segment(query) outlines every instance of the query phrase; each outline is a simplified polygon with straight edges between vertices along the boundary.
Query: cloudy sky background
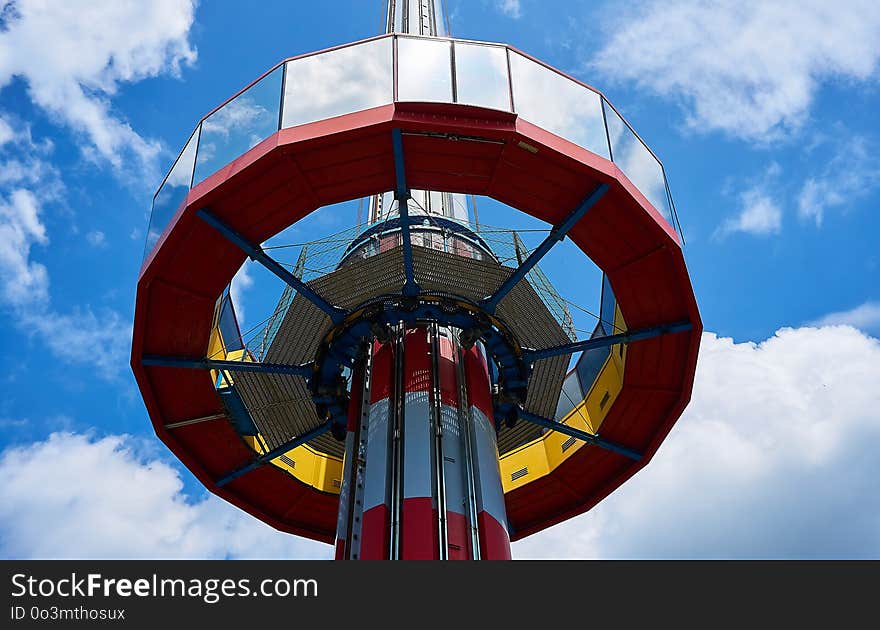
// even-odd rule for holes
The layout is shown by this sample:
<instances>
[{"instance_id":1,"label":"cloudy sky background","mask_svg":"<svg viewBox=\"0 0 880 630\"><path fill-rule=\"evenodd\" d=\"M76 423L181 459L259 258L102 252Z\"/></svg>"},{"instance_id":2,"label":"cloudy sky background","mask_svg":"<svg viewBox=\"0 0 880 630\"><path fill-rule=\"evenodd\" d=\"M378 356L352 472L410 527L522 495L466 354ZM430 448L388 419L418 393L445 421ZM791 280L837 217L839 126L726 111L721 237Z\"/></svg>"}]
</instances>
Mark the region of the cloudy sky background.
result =
<instances>
[{"instance_id":1,"label":"cloudy sky background","mask_svg":"<svg viewBox=\"0 0 880 630\"><path fill-rule=\"evenodd\" d=\"M880 392L879 143L880 8L869 0L814 1L538 2L534 0L449 0L453 32L462 37L508 42L602 89L665 162L687 240L686 254L706 327L692 403L650 465L594 511L514 545L514 557L880 557ZM353 1L341 23L339 11L278 0L243 9L232 2L94 0L74 3L0 0L0 430L0 557L329 557L331 548L278 533L208 494L156 441L127 365L133 298L151 195L198 118L281 58L373 35L381 28L380 2ZM246 267L235 291L255 296L262 279ZM257 323L264 303L245 300L245 322ZM548 261L548 275L565 270L558 259Z\"/></svg>"}]
</instances>

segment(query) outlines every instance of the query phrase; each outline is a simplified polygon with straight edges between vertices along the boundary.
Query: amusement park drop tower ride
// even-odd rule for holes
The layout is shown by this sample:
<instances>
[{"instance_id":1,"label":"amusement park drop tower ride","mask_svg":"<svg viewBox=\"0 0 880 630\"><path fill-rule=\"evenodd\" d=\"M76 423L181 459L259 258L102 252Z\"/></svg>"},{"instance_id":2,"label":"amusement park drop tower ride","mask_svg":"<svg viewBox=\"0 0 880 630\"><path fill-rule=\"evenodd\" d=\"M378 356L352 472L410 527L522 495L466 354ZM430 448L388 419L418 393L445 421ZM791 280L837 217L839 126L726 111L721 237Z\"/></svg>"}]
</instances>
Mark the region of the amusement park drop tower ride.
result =
<instances>
[{"instance_id":1,"label":"amusement park drop tower ride","mask_svg":"<svg viewBox=\"0 0 880 630\"><path fill-rule=\"evenodd\" d=\"M157 194L138 292L132 365L159 435L212 491L284 531L335 542L337 559L508 559L511 541L589 509L647 463L689 400L701 324L674 225L675 215L662 166L601 95L555 72L547 84L523 85L537 63L508 47L448 39L435 0L387 1L387 36L291 61L234 98L243 100L279 73L278 130L211 174L205 162L215 111L204 118ZM331 273L307 282L269 257L259 244L320 206L359 197L370 199L367 226L353 234ZM387 105L357 106L358 96L320 115L297 115L292 96L307 58L319 74L358 60L333 55L387 44L394 88ZM535 281L538 260L567 235L605 272L599 322L590 339L575 342L565 325L566 307L551 312L555 290ZM255 354L241 339L227 290L216 300L216 288L226 286L244 254L262 264L289 285L263 340L268 349ZM506 267L469 217L465 193L489 195L554 224L546 239L532 252L517 250L517 268ZM553 84L580 105L555 118L531 109L523 88L537 92ZM171 202L174 217L157 216L182 164L187 188ZM476 83L490 84L498 73L504 81L494 98L467 98ZM567 128L557 121L573 113L587 121ZM177 253L183 248L203 254L187 262ZM582 353L575 369L566 374L569 356ZM451 84L446 99L435 95L447 83ZM362 80L351 89L374 90Z\"/></svg>"}]
</instances>

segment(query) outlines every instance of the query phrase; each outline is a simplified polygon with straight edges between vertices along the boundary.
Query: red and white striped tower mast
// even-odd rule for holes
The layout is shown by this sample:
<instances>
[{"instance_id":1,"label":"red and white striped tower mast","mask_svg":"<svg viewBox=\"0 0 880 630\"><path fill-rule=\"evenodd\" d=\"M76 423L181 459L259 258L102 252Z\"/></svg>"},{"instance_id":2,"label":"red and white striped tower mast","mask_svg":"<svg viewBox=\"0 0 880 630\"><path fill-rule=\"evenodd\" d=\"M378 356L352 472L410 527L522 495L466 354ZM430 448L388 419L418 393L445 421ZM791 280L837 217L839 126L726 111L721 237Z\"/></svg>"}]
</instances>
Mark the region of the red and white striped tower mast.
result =
<instances>
[{"instance_id":1,"label":"red and white striped tower mast","mask_svg":"<svg viewBox=\"0 0 880 630\"><path fill-rule=\"evenodd\" d=\"M462 343L462 330L426 320L415 323L398 322L380 335L355 371L352 382L343 484L340 501L336 549L336 559L510 559L510 544L498 458L487 357L481 343ZM420 234L418 216L423 215L426 225L432 216L468 222L467 205L462 195L409 189L372 197L370 207L370 223L408 215L412 240L431 238L427 233ZM427 36L446 35L442 17L434 0L387 0L387 31ZM491 251L475 249L473 241L446 236L447 248L464 256L491 257ZM377 251L400 244L400 229L383 233ZM369 255L356 248L349 255L358 259Z\"/></svg>"}]
</instances>

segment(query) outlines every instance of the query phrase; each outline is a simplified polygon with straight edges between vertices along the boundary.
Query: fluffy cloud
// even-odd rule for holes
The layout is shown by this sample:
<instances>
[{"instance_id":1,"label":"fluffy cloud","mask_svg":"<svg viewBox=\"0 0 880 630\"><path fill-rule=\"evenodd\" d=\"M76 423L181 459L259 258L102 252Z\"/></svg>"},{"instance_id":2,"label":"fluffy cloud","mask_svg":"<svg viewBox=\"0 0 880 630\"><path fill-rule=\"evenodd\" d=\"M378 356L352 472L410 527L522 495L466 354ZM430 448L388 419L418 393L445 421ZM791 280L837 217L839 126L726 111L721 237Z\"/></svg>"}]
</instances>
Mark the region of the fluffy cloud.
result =
<instances>
[{"instance_id":1,"label":"fluffy cloud","mask_svg":"<svg viewBox=\"0 0 880 630\"><path fill-rule=\"evenodd\" d=\"M850 205L874 192L880 185L880 167L876 161L877 147L872 145L863 137L845 134L846 140L835 147L834 157L819 172L805 181L798 196L798 214L801 219L815 222L816 226L821 226L827 210L833 208L847 209Z\"/></svg>"},{"instance_id":2,"label":"fluffy cloud","mask_svg":"<svg viewBox=\"0 0 880 630\"><path fill-rule=\"evenodd\" d=\"M40 0L0 0L0 13L3 17L3 28L0 32L0 90L17 76L25 81L31 100L57 120L81 134L87 141L86 154L106 161L120 169L132 158L140 168L155 169L155 161L160 151L160 143L142 137L112 109L110 100L121 84L169 73L178 74L181 66L193 63L197 55L187 40L194 15L194 0L155 0L147 3L134 0L97 0L69 3Z\"/></svg>"},{"instance_id":3,"label":"fluffy cloud","mask_svg":"<svg viewBox=\"0 0 880 630\"><path fill-rule=\"evenodd\" d=\"M233 305L234 305L237 319L240 327L244 327L246 312L245 313L246 302L244 299L244 293L254 285L254 277L250 274L252 262L246 261L239 269L232 279L230 286L230 293Z\"/></svg>"},{"instance_id":4,"label":"fluffy cloud","mask_svg":"<svg viewBox=\"0 0 880 630\"><path fill-rule=\"evenodd\" d=\"M496 7L501 13L511 18L516 19L520 18L522 15L520 0L496 0Z\"/></svg>"},{"instance_id":5,"label":"fluffy cloud","mask_svg":"<svg viewBox=\"0 0 880 630\"><path fill-rule=\"evenodd\" d=\"M880 302L876 301L869 301L849 310L833 312L825 315L812 323L812 325L817 326L845 325L855 327L870 333L880 334Z\"/></svg>"},{"instance_id":6,"label":"fluffy cloud","mask_svg":"<svg viewBox=\"0 0 880 630\"><path fill-rule=\"evenodd\" d=\"M86 156L113 167L118 174L139 173L139 181L158 180L157 161L161 144L138 134L112 107L111 100L121 85L164 74L178 75L182 65L194 63L195 53L188 41L194 13L194 0L159 0L147 3L130 0L95 0L73 3L49 2L45 0L0 0L0 91L16 79L22 81L32 102L56 122L74 131ZM0 111L0 308L11 314L16 325L30 335L40 337L55 355L68 361L96 365L99 375L112 377L125 368L130 328L115 311L93 310L86 306L61 313L51 305L49 270L39 260L39 250L51 244L45 221L46 209L56 204L63 208L65 188L57 168L52 163L52 141L34 142L29 125ZM107 242L102 231L87 233L86 241L97 248Z\"/></svg>"},{"instance_id":7,"label":"fluffy cloud","mask_svg":"<svg viewBox=\"0 0 880 630\"><path fill-rule=\"evenodd\" d=\"M127 372L132 330L130 321L124 319L115 311L109 309L93 310L89 308L75 308L65 314L45 306L19 312L19 326L29 334L38 336L54 356L69 363L85 365L94 370L96 375L109 380L115 380L122 372Z\"/></svg>"},{"instance_id":8,"label":"fluffy cloud","mask_svg":"<svg viewBox=\"0 0 880 630\"><path fill-rule=\"evenodd\" d=\"M5 451L0 458L0 476L5 480L0 489L0 557L17 558L251 558L329 557L332 548L279 533L213 496L195 499L185 494L179 471L163 462L143 456L136 441L120 435L98 439L82 435L54 434L45 441Z\"/></svg>"},{"instance_id":9,"label":"fluffy cloud","mask_svg":"<svg viewBox=\"0 0 880 630\"><path fill-rule=\"evenodd\" d=\"M875 497L880 464L875 454L880 440L880 389L880 341L849 327L783 329L763 343L740 343L705 333L692 403L650 465L594 510L514 545L514 557L606 558L703 557L880 557L880 506ZM213 497L195 500L184 493L177 469L142 454L142 444L120 435L97 439L81 435L55 434L43 442L11 448L0 456L0 555L8 557L330 557L330 547L282 535Z\"/></svg>"},{"instance_id":10,"label":"fluffy cloud","mask_svg":"<svg viewBox=\"0 0 880 630\"><path fill-rule=\"evenodd\" d=\"M741 232L761 236L781 233L783 212L781 205L777 200L777 196L782 168L777 162L772 162L759 175L742 184L743 190L737 195L738 211L736 215L727 218L720 224L714 233L714 238L723 238L732 233ZM725 190L726 195L731 191Z\"/></svg>"},{"instance_id":11,"label":"fluffy cloud","mask_svg":"<svg viewBox=\"0 0 880 630\"><path fill-rule=\"evenodd\" d=\"M106 246L106 237L103 231L98 230L94 230L89 232L84 236L89 245L96 248L100 248Z\"/></svg>"},{"instance_id":12,"label":"fluffy cloud","mask_svg":"<svg viewBox=\"0 0 880 630\"><path fill-rule=\"evenodd\" d=\"M609 77L631 81L662 96L684 101L688 106L688 125L701 130L718 130L749 140L766 141L798 129L805 121L818 88L823 81L840 78L864 81L874 76L880 56L880 11L875 0L844 0L832 4L823 0L782 0L769 3L761 0L655 0L625 8L615 4L606 28L606 41L591 63Z\"/></svg>"},{"instance_id":13,"label":"fluffy cloud","mask_svg":"<svg viewBox=\"0 0 880 630\"><path fill-rule=\"evenodd\" d=\"M7 198L0 197L0 295L5 302L20 305L36 300L41 301L48 298L48 275L45 267L41 264L30 260L30 252L33 245L45 245L48 241L45 228L39 217L39 203L34 194L27 189L15 188Z\"/></svg>"},{"instance_id":14,"label":"fluffy cloud","mask_svg":"<svg viewBox=\"0 0 880 630\"><path fill-rule=\"evenodd\" d=\"M734 232L743 232L758 235L778 234L781 230L782 220L782 211L778 204L761 188L756 187L745 191L740 195L740 211L737 216L727 219L715 234L721 236Z\"/></svg>"},{"instance_id":15,"label":"fluffy cloud","mask_svg":"<svg viewBox=\"0 0 880 630\"><path fill-rule=\"evenodd\" d=\"M34 259L34 252L51 244L43 218L44 206L56 202L62 197L64 188L57 171L50 163L51 143L33 141L28 125L0 114L0 141L0 165L6 169L0 172L0 307L12 315L17 326L29 335L38 336L55 355L67 361L95 366L99 375L110 378L120 373L127 363L127 349L130 339L130 326L114 311L94 312L86 307L62 314L52 307L50 293L50 279L46 266Z\"/></svg>"},{"instance_id":16,"label":"fluffy cloud","mask_svg":"<svg viewBox=\"0 0 880 630\"><path fill-rule=\"evenodd\" d=\"M708 333L704 335L692 403L652 462L632 480L590 512L514 545L514 557L609 558L675 558L880 557L880 502L876 501L880 462L876 455L880 439L880 341L849 327L783 329L763 343L740 343Z\"/></svg>"}]
</instances>

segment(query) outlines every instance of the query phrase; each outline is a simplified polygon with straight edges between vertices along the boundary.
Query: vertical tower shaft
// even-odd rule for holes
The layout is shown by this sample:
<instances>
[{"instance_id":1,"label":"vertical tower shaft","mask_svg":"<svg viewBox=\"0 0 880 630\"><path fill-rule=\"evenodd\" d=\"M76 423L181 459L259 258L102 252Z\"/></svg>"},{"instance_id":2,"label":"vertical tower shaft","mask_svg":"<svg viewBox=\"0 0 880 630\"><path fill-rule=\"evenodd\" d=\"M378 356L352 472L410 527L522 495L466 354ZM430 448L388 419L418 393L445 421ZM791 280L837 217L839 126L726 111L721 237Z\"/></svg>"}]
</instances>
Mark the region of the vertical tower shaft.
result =
<instances>
[{"instance_id":1,"label":"vertical tower shaft","mask_svg":"<svg viewBox=\"0 0 880 630\"><path fill-rule=\"evenodd\" d=\"M509 559L510 553L503 494L500 480L486 358L481 347L462 348L455 330L428 323L416 327L396 326L386 344L375 343L354 378L336 554L338 559Z\"/></svg>"},{"instance_id":2,"label":"vertical tower shaft","mask_svg":"<svg viewBox=\"0 0 880 630\"><path fill-rule=\"evenodd\" d=\"M386 32L431 37L448 35L441 0L386 0ZM444 192L417 190L411 190L411 199L409 203L409 212L413 215L438 215L463 221L470 220L465 195ZM370 201L369 222L375 222L398 214L397 203L390 192L374 196Z\"/></svg>"},{"instance_id":3,"label":"vertical tower shaft","mask_svg":"<svg viewBox=\"0 0 880 630\"><path fill-rule=\"evenodd\" d=\"M493 417L490 378L486 354L480 344L462 347L457 329L442 326L437 320L412 323L401 322L375 340L353 372L345 459L337 533L336 558L343 559L509 559L510 547ZM434 0L389 0L387 6L387 31L436 37L440 20ZM436 214L466 222L467 207L455 208L455 195L426 191L411 191L410 214ZM379 221L397 213L389 194L376 196L371 203L371 221ZM457 255L488 256L492 253L468 248L452 248ZM378 237L379 243L399 243L397 234Z\"/></svg>"}]
</instances>

